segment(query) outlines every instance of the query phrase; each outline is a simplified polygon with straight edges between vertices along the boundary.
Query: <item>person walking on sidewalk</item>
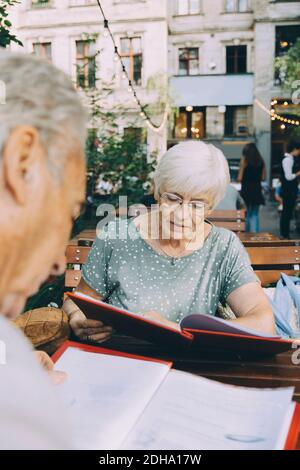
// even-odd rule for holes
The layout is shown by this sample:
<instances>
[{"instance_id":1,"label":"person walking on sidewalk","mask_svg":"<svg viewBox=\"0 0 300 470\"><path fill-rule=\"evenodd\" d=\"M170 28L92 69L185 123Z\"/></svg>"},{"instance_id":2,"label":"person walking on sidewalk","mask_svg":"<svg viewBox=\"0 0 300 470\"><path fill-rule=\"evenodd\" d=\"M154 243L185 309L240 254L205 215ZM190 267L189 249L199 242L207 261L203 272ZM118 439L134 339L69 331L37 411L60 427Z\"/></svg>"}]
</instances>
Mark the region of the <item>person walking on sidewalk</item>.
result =
<instances>
[{"instance_id":1,"label":"person walking on sidewalk","mask_svg":"<svg viewBox=\"0 0 300 470\"><path fill-rule=\"evenodd\" d=\"M281 196L283 203L283 208L280 220L280 230L281 238L285 239L289 239L290 235L290 222L293 216L298 190L298 179L300 175L300 171L296 171L295 158L300 155L300 143L293 140L291 140L288 145L287 152L282 160L281 177Z\"/></svg>"}]
</instances>

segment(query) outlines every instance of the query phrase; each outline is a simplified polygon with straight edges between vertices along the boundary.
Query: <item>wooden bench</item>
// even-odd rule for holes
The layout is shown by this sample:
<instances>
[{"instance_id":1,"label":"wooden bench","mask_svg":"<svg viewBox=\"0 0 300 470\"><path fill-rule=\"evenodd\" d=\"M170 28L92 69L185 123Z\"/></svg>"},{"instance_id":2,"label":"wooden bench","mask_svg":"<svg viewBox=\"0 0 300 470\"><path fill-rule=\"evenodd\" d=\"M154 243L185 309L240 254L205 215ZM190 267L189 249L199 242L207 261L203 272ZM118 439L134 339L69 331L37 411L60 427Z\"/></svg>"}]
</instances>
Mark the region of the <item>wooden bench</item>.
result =
<instances>
[{"instance_id":1,"label":"wooden bench","mask_svg":"<svg viewBox=\"0 0 300 470\"><path fill-rule=\"evenodd\" d=\"M249 256L251 264L261 281L263 286L275 283L279 279L281 271L289 275L296 275L300 269L300 247L292 243L286 245L276 244L273 246L268 245L262 246L246 246L246 250ZM69 245L66 250L67 266L65 277L65 287L68 289L76 288L81 278L81 266L86 262L91 246Z\"/></svg>"},{"instance_id":2,"label":"wooden bench","mask_svg":"<svg viewBox=\"0 0 300 470\"><path fill-rule=\"evenodd\" d=\"M208 218L213 224L219 227L223 227L238 233L244 233L246 228L246 209L232 211L228 210L216 211L212 211ZM79 240L90 240L95 238L95 230L91 229L86 229L79 234L71 240L70 244L77 244ZM268 236L272 236L270 233ZM134 212L131 213L134 215Z\"/></svg>"},{"instance_id":3,"label":"wooden bench","mask_svg":"<svg viewBox=\"0 0 300 470\"><path fill-rule=\"evenodd\" d=\"M246 209L240 210L232 210L234 211L226 210L214 211L209 215L208 219L216 226L226 228L235 232L245 232L246 228Z\"/></svg>"},{"instance_id":4,"label":"wooden bench","mask_svg":"<svg viewBox=\"0 0 300 470\"><path fill-rule=\"evenodd\" d=\"M256 245L262 244L262 245L269 242L276 241L281 241L278 237L273 234L269 232L261 232L257 233L245 232L239 232L241 233L237 233L237 235L242 243L245 245L246 244L252 243L253 245L258 244Z\"/></svg>"},{"instance_id":5,"label":"wooden bench","mask_svg":"<svg viewBox=\"0 0 300 470\"><path fill-rule=\"evenodd\" d=\"M264 286L275 283L280 278L280 273L283 272L289 275L295 275L299 272L300 266L300 247L295 245L285 246L280 245L270 246L266 245L264 246L247 246L245 247L250 259L253 268Z\"/></svg>"},{"instance_id":6,"label":"wooden bench","mask_svg":"<svg viewBox=\"0 0 300 470\"><path fill-rule=\"evenodd\" d=\"M243 245L246 247L287 247L285 246L294 247L300 247L300 239L296 240L282 240L274 238L275 239L263 240L259 239L251 240L246 240L242 241Z\"/></svg>"}]
</instances>

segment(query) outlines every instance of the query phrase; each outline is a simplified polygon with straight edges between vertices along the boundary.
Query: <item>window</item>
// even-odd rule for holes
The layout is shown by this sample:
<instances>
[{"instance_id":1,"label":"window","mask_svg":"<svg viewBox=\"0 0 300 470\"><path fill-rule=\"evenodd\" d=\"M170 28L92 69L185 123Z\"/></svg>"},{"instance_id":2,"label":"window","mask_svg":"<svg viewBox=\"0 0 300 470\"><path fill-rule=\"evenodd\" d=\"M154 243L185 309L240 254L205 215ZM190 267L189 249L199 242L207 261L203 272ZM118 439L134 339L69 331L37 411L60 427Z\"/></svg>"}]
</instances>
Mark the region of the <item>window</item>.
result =
<instances>
[{"instance_id":1,"label":"window","mask_svg":"<svg viewBox=\"0 0 300 470\"><path fill-rule=\"evenodd\" d=\"M300 25L292 25L288 26L276 26L276 57L285 55L288 51L295 43L298 37L300 37Z\"/></svg>"},{"instance_id":2,"label":"window","mask_svg":"<svg viewBox=\"0 0 300 470\"><path fill-rule=\"evenodd\" d=\"M284 56L295 43L300 35L300 25L292 25L288 26L276 26L275 49L275 53L276 57ZM275 70L275 84L280 85L284 76L284 71L282 75L281 72L277 67Z\"/></svg>"},{"instance_id":3,"label":"window","mask_svg":"<svg viewBox=\"0 0 300 470\"><path fill-rule=\"evenodd\" d=\"M250 11L250 0L226 0L225 3L225 11L228 13L246 12Z\"/></svg>"},{"instance_id":4,"label":"window","mask_svg":"<svg viewBox=\"0 0 300 470\"><path fill-rule=\"evenodd\" d=\"M145 144L146 142L146 135L143 128L130 127L126 127L125 129L124 127L124 137L130 139L132 139L140 144Z\"/></svg>"},{"instance_id":5,"label":"window","mask_svg":"<svg viewBox=\"0 0 300 470\"><path fill-rule=\"evenodd\" d=\"M197 75L199 72L199 49L197 48L180 48L179 51L179 75Z\"/></svg>"},{"instance_id":6,"label":"window","mask_svg":"<svg viewBox=\"0 0 300 470\"><path fill-rule=\"evenodd\" d=\"M31 2L31 6L33 7L37 7L37 8L46 6L46 7L51 5L51 0L32 0Z\"/></svg>"},{"instance_id":7,"label":"window","mask_svg":"<svg viewBox=\"0 0 300 470\"><path fill-rule=\"evenodd\" d=\"M200 139L205 137L205 108L195 107L190 106L185 108L179 108L179 113L176 119L174 131L174 137L177 139Z\"/></svg>"},{"instance_id":8,"label":"window","mask_svg":"<svg viewBox=\"0 0 300 470\"><path fill-rule=\"evenodd\" d=\"M229 137L233 136L237 137L240 136L248 136L250 133L251 124L250 123L250 110L248 106L227 106L225 114L225 124L224 135Z\"/></svg>"},{"instance_id":9,"label":"window","mask_svg":"<svg viewBox=\"0 0 300 470\"><path fill-rule=\"evenodd\" d=\"M177 0L177 14L180 15L199 14L201 10L200 0Z\"/></svg>"},{"instance_id":10,"label":"window","mask_svg":"<svg viewBox=\"0 0 300 470\"><path fill-rule=\"evenodd\" d=\"M226 46L226 64L227 74L232 74L247 73L247 45L241 45L239 46Z\"/></svg>"},{"instance_id":11,"label":"window","mask_svg":"<svg viewBox=\"0 0 300 470\"><path fill-rule=\"evenodd\" d=\"M96 60L95 56L92 52L92 46L93 42L86 40L80 40L76 42L76 65L77 77L76 81L78 87L83 88L91 88L95 87L96 79Z\"/></svg>"},{"instance_id":12,"label":"window","mask_svg":"<svg viewBox=\"0 0 300 470\"><path fill-rule=\"evenodd\" d=\"M141 37L134 37L130 38L121 38L121 55L127 71L131 81L136 85L141 85L142 79L142 56Z\"/></svg>"},{"instance_id":13,"label":"window","mask_svg":"<svg viewBox=\"0 0 300 470\"><path fill-rule=\"evenodd\" d=\"M51 61L52 59L52 49L51 42L46 42L44 43L33 43L33 50L34 54L41 58Z\"/></svg>"}]
</instances>

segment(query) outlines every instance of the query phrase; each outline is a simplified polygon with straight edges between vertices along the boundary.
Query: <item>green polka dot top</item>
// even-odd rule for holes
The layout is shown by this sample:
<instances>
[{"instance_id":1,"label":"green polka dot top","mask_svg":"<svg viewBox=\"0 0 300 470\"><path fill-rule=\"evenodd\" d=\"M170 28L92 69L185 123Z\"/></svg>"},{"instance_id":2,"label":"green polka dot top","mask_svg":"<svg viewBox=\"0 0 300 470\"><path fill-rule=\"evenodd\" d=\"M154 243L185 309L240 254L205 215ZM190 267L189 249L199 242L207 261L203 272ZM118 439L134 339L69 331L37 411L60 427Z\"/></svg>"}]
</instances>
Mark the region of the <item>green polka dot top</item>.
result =
<instances>
[{"instance_id":1,"label":"green polka dot top","mask_svg":"<svg viewBox=\"0 0 300 470\"><path fill-rule=\"evenodd\" d=\"M154 310L160 313L171 321L178 322L187 315L194 313L216 314L218 302L224 304L230 293L241 286L250 282L259 282L250 264L247 253L237 236L232 232L226 229L213 226L202 247L188 255L176 258L159 254L142 237L132 219L118 219L111 222L101 231L101 235L96 238L82 271L84 281L99 294L103 296L103 300L111 304L136 313Z\"/></svg>"}]
</instances>

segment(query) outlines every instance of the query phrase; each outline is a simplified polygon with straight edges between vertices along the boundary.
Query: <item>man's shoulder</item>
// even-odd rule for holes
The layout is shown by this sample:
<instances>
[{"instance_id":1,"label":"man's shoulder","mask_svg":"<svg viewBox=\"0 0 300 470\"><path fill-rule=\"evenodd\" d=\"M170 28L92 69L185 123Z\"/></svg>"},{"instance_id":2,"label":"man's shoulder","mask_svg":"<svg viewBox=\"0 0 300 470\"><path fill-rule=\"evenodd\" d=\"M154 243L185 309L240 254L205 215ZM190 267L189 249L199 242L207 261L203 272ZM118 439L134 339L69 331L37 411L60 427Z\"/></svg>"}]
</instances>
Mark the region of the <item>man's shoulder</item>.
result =
<instances>
[{"instance_id":1,"label":"man's shoulder","mask_svg":"<svg viewBox=\"0 0 300 470\"><path fill-rule=\"evenodd\" d=\"M35 358L33 348L30 343L21 331L8 320L1 315L0 316L0 364L1 376L6 378L6 379L11 385L14 383L20 382L21 378L26 376L26 385L30 384L34 387L48 388L48 381L46 375L38 362Z\"/></svg>"},{"instance_id":2,"label":"man's shoulder","mask_svg":"<svg viewBox=\"0 0 300 470\"><path fill-rule=\"evenodd\" d=\"M0 396L0 449L63 449L68 447L68 429L65 423L65 412L56 395L54 387L50 383L47 376L34 356L32 348L23 334L6 319L0 315L0 375L1 379Z\"/></svg>"},{"instance_id":3,"label":"man's shoulder","mask_svg":"<svg viewBox=\"0 0 300 470\"><path fill-rule=\"evenodd\" d=\"M23 335L10 321L5 318L0 313L0 342L2 354L4 350L6 356L9 355L11 359L18 354L25 354L25 356L31 357L31 349L30 344ZM3 360L0 356L0 363L3 364Z\"/></svg>"}]
</instances>

